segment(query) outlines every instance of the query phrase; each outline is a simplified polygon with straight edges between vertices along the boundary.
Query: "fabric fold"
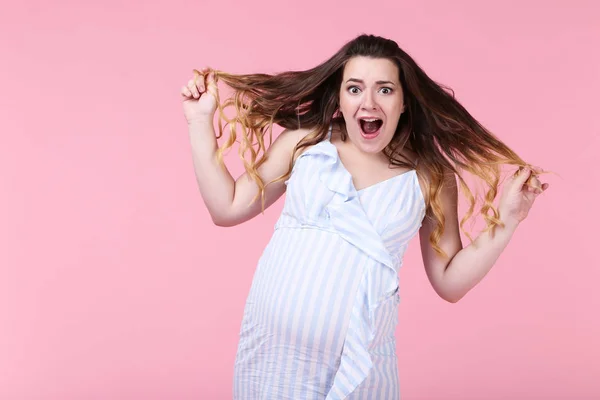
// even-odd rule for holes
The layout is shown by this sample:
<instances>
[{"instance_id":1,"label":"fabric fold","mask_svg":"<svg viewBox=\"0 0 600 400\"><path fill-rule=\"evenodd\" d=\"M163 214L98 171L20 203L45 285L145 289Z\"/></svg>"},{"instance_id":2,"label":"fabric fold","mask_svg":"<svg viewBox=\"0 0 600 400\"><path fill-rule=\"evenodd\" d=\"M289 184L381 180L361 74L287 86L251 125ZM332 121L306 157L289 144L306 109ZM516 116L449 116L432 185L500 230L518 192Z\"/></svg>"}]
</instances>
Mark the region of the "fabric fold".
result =
<instances>
[{"instance_id":1,"label":"fabric fold","mask_svg":"<svg viewBox=\"0 0 600 400\"><path fill-rule=\"evenodd\" d=\"M380 291L372 292L370 283L372 271L367 268L361 289L354 300L351 317L345 338L339 367L334 377L333 384L325 400L344 399L358 387L367 377L373 366L371 357L368 350L375 333L373 315L378 306L397 292L398 288L397 266L400 260L388 251L382 239L367 216L361 203L351 175L341 162L337 148L327 139L306 150L298 159L314 156L327 158L321 161L317 176L321 183L335 195L324 207L331 225L343 239L376 261L378 266L383 269L384 281Z\"/></svg>"}]
</instances>

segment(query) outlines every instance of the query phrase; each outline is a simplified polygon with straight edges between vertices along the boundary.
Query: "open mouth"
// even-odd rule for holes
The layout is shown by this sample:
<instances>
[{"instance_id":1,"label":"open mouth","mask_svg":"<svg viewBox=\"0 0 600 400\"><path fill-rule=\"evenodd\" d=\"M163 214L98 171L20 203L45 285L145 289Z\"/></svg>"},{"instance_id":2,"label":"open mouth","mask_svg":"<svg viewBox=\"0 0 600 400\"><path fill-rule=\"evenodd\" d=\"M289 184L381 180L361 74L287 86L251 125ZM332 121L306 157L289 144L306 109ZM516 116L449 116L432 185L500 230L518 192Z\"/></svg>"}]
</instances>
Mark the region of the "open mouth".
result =
<instances>
[{"instance_id":1,"label":"open mouth","mask_svg":"<svg viewBox=\"0 0 600 400\"><path fill-rule=\"evenodd\" d=\"M377 136L383 124L383 120L376 118L360 118L359 123L362 135L366 138L373 138Z\"/></svg>"}]
</instances>

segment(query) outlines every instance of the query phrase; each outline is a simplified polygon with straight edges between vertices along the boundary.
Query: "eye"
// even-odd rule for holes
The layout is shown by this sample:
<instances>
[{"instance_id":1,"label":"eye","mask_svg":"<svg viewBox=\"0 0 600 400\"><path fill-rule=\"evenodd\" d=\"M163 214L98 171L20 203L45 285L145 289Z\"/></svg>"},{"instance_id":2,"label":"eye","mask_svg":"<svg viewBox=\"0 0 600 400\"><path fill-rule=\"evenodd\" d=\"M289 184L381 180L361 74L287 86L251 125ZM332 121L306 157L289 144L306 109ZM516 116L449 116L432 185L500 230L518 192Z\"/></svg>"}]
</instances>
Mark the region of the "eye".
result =
<instances>
[{"instance_id":1,"label":"eye","mask_svg":"<svg viewBox=\"0 0 600 400\"><path fill-rule=\"evenodd\" d=\"M360 92L360 88L359 88L356 86L352 86L348 88L348 91L353 94L358 94Z\"/></svg>"},{"instance_id":2,"label":"eye","mask_svg":"<svg viewBox=\"0 0 600 400\"><path fill-rule=\"evenodd\" d=\"M392 89L388 87L384 87L379 90L384 94L390 94L392 93Z\"/></svg>"}]
</instances>

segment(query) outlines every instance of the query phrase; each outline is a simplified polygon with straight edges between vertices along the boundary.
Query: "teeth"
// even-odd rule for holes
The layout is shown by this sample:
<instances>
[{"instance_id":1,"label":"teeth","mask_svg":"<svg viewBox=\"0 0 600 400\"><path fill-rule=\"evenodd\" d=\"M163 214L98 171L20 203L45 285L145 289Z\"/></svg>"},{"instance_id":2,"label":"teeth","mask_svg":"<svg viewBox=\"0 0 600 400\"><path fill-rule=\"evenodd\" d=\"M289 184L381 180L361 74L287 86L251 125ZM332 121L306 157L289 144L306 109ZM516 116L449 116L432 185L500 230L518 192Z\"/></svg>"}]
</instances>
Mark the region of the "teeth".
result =
<instances>
[{"instance_id":1,"label":"teeth","mask_svg":"<svg viewBox=\"0 0 600 400\"><path fill-rule=\"evenodd\" d=\"M380 120L377 118L362 118L363 121L370 122L374 122Z\"/></svg>"}]
</instances>

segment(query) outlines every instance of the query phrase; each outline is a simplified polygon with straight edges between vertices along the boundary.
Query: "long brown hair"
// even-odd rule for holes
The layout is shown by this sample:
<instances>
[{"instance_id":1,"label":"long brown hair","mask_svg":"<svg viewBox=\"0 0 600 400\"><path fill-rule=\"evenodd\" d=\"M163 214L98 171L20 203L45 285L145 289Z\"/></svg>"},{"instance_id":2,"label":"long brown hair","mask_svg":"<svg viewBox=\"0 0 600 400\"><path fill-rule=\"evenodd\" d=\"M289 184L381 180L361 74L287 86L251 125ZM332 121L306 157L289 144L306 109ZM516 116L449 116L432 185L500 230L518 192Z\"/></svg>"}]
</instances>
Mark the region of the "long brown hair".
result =
<instances>
[{"instance_id":1,"label":"long brown hair","mask_svg":"<svg viewBox=\"0 0 600 400\"><path fill-rule=\"evenodd\" d=\"M286 129L308 128L312 131L296 145L288 173L277 180L288 178L298 152L325 139L328 128L333 121L345 125L339 115L339 98L344 66L352 57L359 56L390 59L398 66L406 111L401 116L394 138L383 151L393 165L414 168L413 164L399 153L407 145L419 158L417 173L427 187L425 194L428 216L438 222L429 239L437 254L447 256L438 245L444 230L445 222L439 195L444 184L444 174L452 173L458 177L460 187L470 205L460 224L461 229L472 240L463 225L475 213L476 197L465 181L463 174L467 172L481 179L486 185L480 211L486 223L486 231L502 224L493 202L498 193L502 164L530 166L475 119L456 99L451 89L432 80L415 61L392 40L372 35L361 35L346 44L333 56L316 67L303 71L290 71L274 74L257 74L235 75L215 70L215 79L222 81L233 90L232 96L222 103L217 94L219 116L219 138L223 135L225 126L229 127L230 135L220 148L218 155L222 162L222 153L232 147L236 141L240 142L240 156L248 173L257 183L264 207L264 183L256 171L266 159L265 153L272 140L272 126L276 124ZM234 116L228 117L225 112L226 107L234 107ZM346 138L342 128L342 141Z\"/></svg>"}]
</instances>

